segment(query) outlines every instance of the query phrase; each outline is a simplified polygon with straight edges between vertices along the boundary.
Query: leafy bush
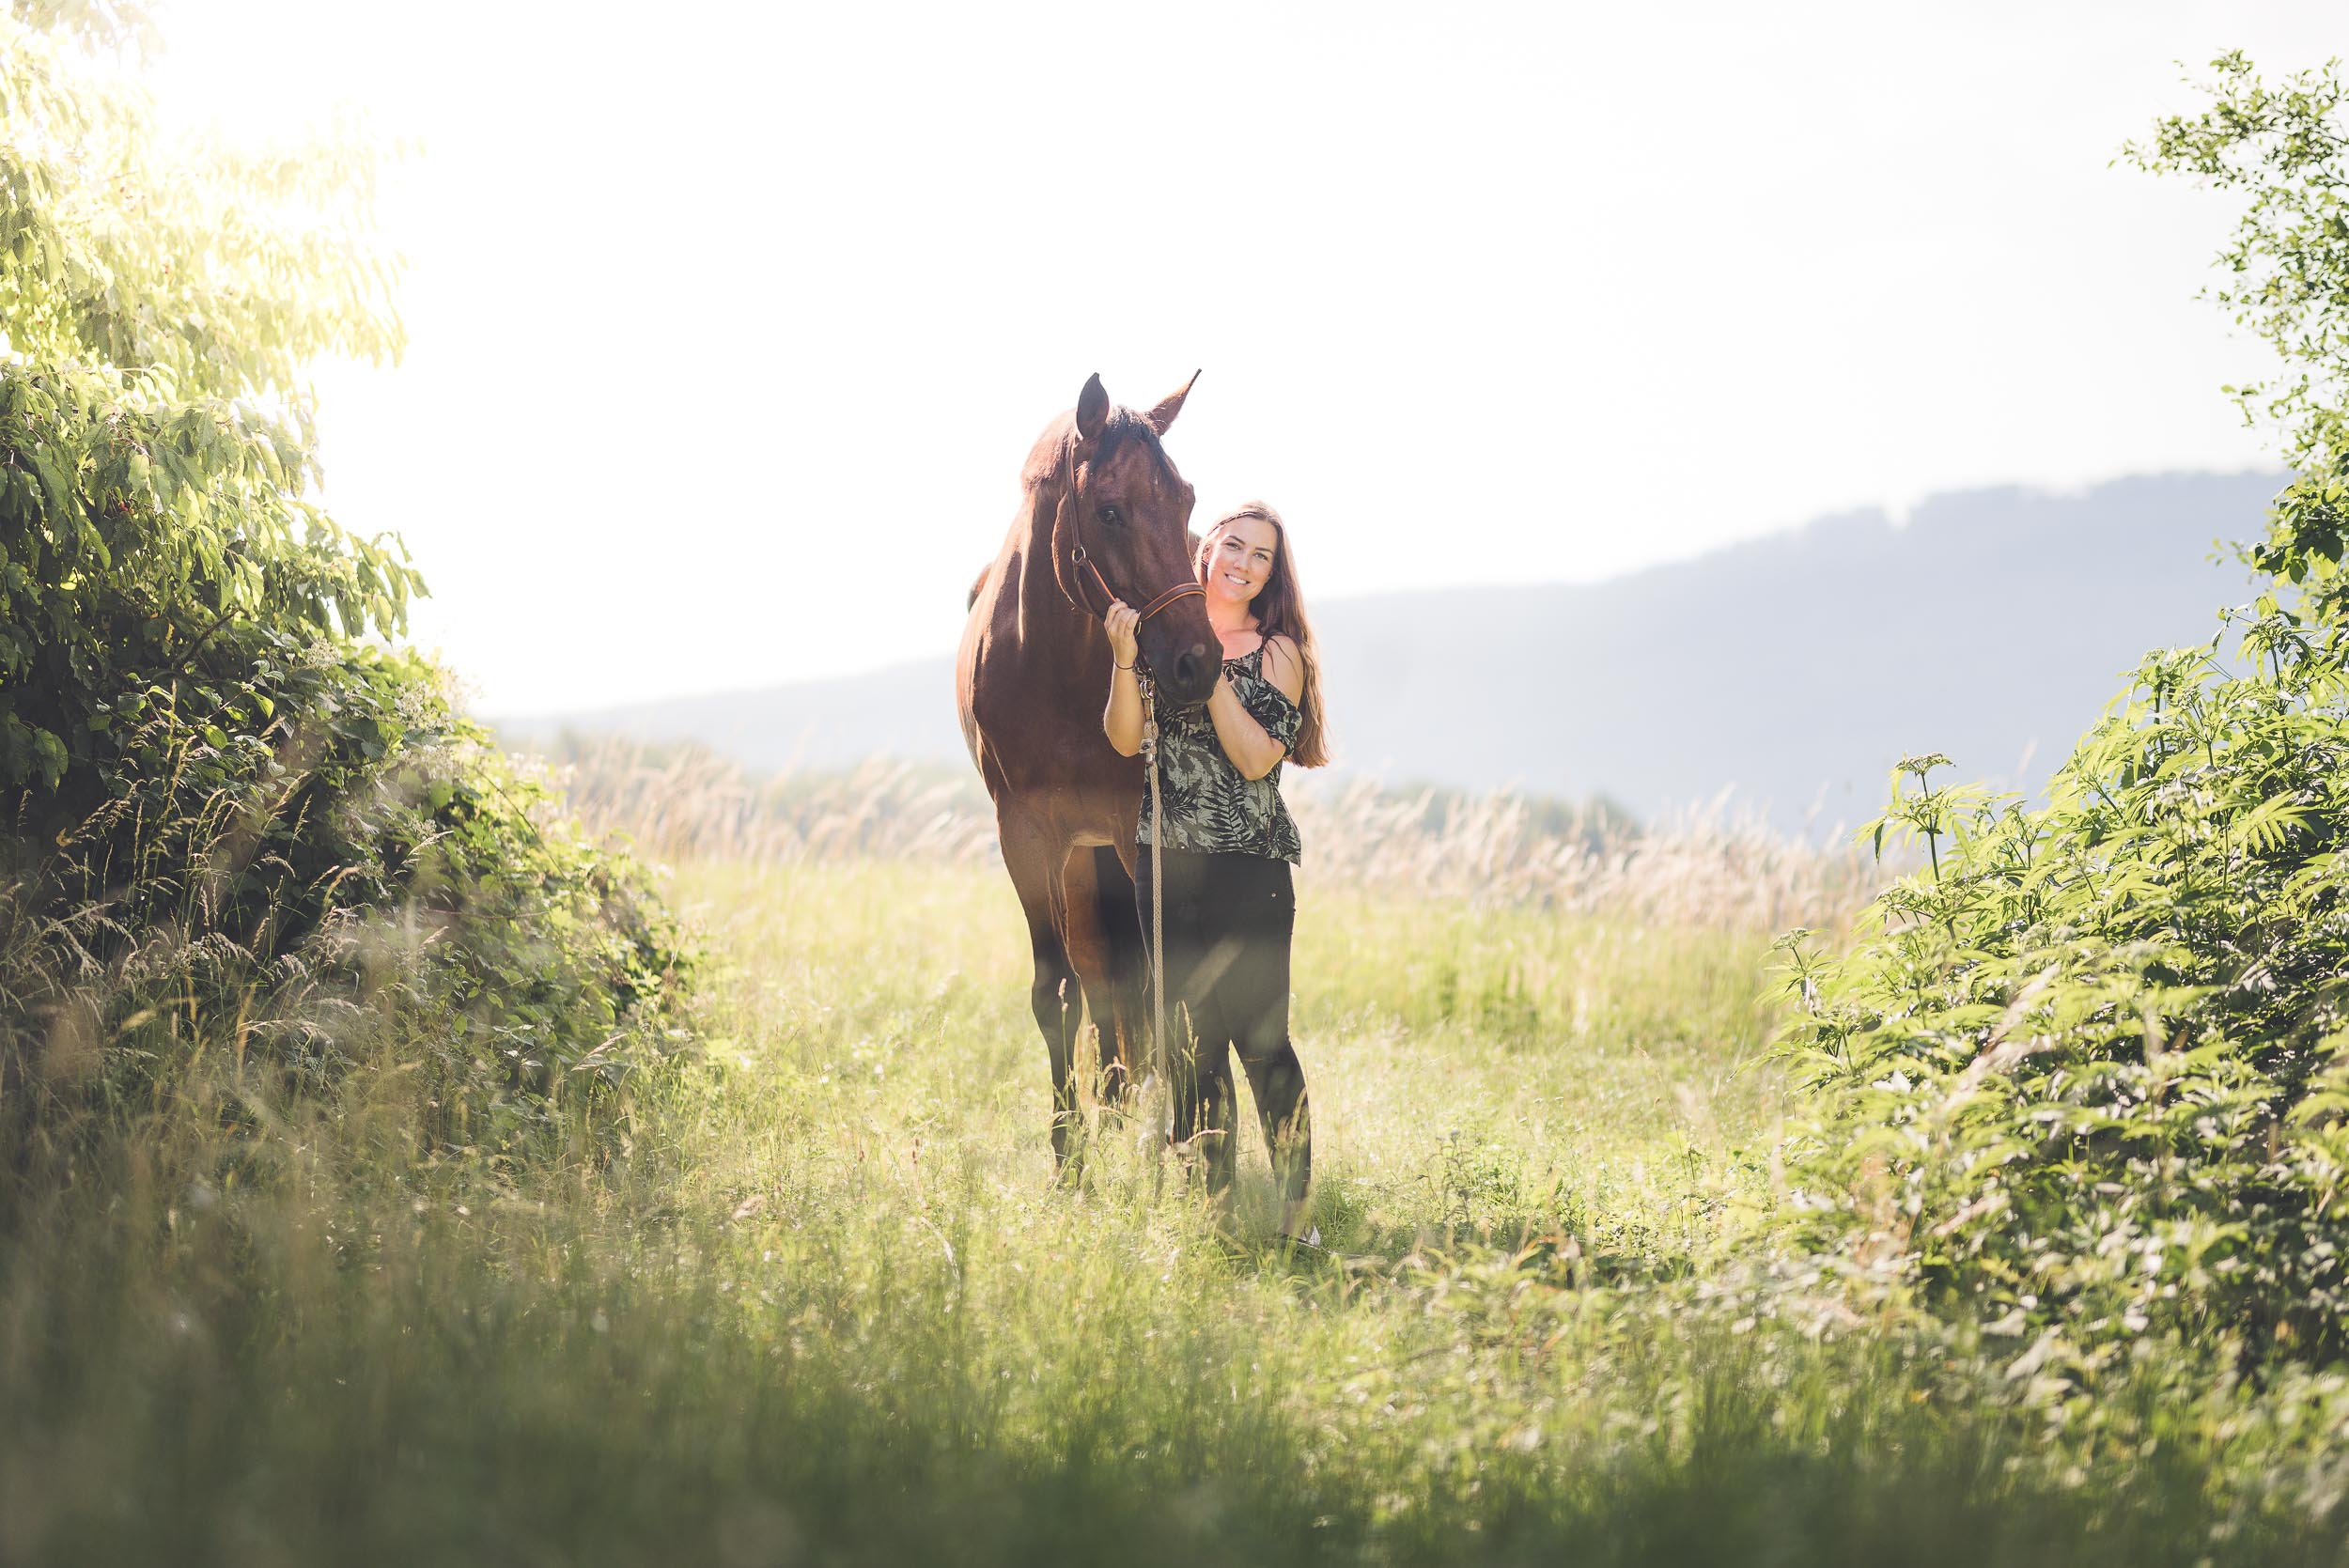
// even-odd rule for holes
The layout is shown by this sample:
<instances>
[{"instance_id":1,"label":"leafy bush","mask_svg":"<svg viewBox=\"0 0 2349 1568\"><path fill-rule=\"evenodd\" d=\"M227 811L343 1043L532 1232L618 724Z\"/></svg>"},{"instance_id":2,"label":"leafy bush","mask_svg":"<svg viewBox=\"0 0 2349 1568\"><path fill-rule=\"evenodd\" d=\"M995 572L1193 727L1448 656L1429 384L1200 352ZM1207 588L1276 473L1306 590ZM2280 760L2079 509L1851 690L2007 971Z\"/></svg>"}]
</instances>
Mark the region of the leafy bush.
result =
<instances>
[{"instance_id":1,"label":"leafy bush","mask_svg":"<svg viewBox=\"0 0 2349 1568\"><path fill-rule=\"evenodd\" d=\"M2294 373L2271 387L2236 389L2248 411L2282 419L2298 472L2247 559L2280 580L2232 618L2242 633L2239 671L2221 667L2220 643L2149 655L2128 691L2058 770L2044 808L1933 784L1939 755L1905 760L1877 835L1923 841L1928 863L1880 898L1851 952L1832 959L1792 941L1790 969L1805 1004L1788 1043L1824 1095L1819 1124L1794 1165L1812 1240L1872 1287L1920 1290L1932 1304L2026 1343L2014 1374L2063 1383L2094 1373L2143 1334L2215 1335L2248 1357L2335 1358L2349 1346L2349 625L2341 564L2349 456L2341 372L2349 305L2349 143L2341 127L2341 85L2328 69L2265 89L2238 54L2221 58L2210 113L2165 121L2136 161L2250 193L2218 297L2282 350Z\"/></svg>"},{"instance_id":2,"label":"leafy bush","mask_svg":"<svg viewBox=\"0 0 2349 1568\"><path fill-rule=\"evenodd\" d=\"M322 510L302 365L324 351L384 357L398 349L390 263L367 238L371 155L354 145L257 158L179 151L158 138L142 99L112 87L72 44L12 20L0 20L0 794L9 814L0 849L0 1079L10 1141L56 1134L75 1106L121 1105L170 1086L207 1051L231 1059L247 1116L263 1074L297 1089L328 1085L363 1059L409 1075L416 1135L432 1143L507 1144L545 1123L570 1083L609 1083L646 1047L687 966L675 933L627 863L596 850L459 714L437 670L392 644L422 582L394 541L353 539ZM118 45L140 24L128 8L70 8L65 27Z\"/></svg>"}]
</instances>

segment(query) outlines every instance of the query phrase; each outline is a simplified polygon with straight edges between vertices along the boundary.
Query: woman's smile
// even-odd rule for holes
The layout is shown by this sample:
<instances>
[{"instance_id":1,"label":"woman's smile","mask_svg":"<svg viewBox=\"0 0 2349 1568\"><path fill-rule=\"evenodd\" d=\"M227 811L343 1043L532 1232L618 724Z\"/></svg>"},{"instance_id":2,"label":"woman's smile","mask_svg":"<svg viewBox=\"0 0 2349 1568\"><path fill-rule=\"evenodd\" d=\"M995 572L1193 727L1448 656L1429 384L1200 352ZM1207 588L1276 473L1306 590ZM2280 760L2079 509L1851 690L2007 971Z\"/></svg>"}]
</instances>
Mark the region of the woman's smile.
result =
<instances>
[{"instance_id":1,"label":"woman's smile","mask_svg":"<svg viewBox=\"0 0 2349 1568\"><path fill-rule=\"evenodd\" d=\"M1241 518L1226 521L1215 535L1205 581L1212 596L1243 602L1254 599L1269 577L1279 541L1277 530L1260 519Z\"/></svg>"}]
</instances>

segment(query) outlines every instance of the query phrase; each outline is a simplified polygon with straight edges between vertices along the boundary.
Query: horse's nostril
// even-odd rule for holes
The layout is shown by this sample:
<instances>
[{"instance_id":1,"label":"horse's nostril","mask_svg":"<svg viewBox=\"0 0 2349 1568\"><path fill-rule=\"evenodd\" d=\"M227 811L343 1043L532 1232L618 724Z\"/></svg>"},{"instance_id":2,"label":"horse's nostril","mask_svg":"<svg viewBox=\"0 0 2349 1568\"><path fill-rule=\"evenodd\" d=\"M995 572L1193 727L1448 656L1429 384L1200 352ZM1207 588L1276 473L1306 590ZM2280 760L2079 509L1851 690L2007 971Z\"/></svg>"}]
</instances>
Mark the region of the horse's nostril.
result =
<instances>
[{"instance_id":1,"label":"horse's nostril","mask_svg":"<svg viewBox=\"0 0 2349 1568\"><path fill-rule=\"evenodd\" d=\"M1204 646L1195 644L1192 648L1184 652L1177 657L1174 665L1175 681L1180 685L1189 686L1198 678L1202 667L1205 651Z\"/></svg>"}]
</instances>

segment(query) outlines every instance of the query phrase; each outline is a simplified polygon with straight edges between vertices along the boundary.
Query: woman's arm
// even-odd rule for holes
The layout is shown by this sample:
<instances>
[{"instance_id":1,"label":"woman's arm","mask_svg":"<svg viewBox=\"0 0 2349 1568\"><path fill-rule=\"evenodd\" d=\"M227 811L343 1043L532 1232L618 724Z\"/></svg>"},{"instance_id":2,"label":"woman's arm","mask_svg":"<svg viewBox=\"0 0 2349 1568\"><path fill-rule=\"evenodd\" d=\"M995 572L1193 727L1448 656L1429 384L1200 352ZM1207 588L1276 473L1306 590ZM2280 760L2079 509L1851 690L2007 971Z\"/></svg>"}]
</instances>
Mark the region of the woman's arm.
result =
<instances>
[{"instance_id":1,"label":"woman's arm","mask_svg":"<svg viewBox=\"0 0 2349 1568\"><path fill-rule=\"evenodd\" d=\"M1103 619L1111 642L1113 660L1109 697L1102 719L1104 733L1113 750L1123 756L1136 756L1142 746L1142 706L1136 672L1138 613L1114 599Z\"/></svg>"},{"instance_id":2,"label":"woman's arm","mask_svg":"<svg viewBox=\"0 0 2349 1568\"><path fill-rule=\"evenodd\" d=\"M1286 756L1287 746L1271 736L1248 712L1228 682L1220 676L1208 701L1208 713L1226 756L1244 779L1261 779ZM1294 703L1299 700L1303 679L1301 659L1288 638L1277 637L1267 640L1262 666L1267 679Z\"/></svg>"}]
</instances>

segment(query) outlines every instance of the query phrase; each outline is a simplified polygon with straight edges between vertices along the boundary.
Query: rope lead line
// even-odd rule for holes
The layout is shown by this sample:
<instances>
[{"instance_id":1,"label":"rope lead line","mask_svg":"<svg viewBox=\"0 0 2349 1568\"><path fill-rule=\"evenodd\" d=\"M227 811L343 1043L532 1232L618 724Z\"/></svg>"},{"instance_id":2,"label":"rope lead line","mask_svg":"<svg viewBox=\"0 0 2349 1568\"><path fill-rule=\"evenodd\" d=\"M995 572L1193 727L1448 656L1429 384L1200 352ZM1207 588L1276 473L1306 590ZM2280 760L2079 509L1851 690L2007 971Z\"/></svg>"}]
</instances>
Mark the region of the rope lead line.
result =
<instances>
[{"instance_id":1,"label":"rope lead line","mask_svg":"<svg viewBox=\"0 0 2349 1568\"><path fill-rule=\"evenodd\" d=\"M1172 1056L1166 1046L1164 1023L1162 831L1154 682L1147 673L1137 673L1143 717L1143 753L1149 787L1151 832L1150 852L1152 892L1150 927L1153 1064L1171 1100L1174 1091Z\"/></svg>"}]
</instances>

